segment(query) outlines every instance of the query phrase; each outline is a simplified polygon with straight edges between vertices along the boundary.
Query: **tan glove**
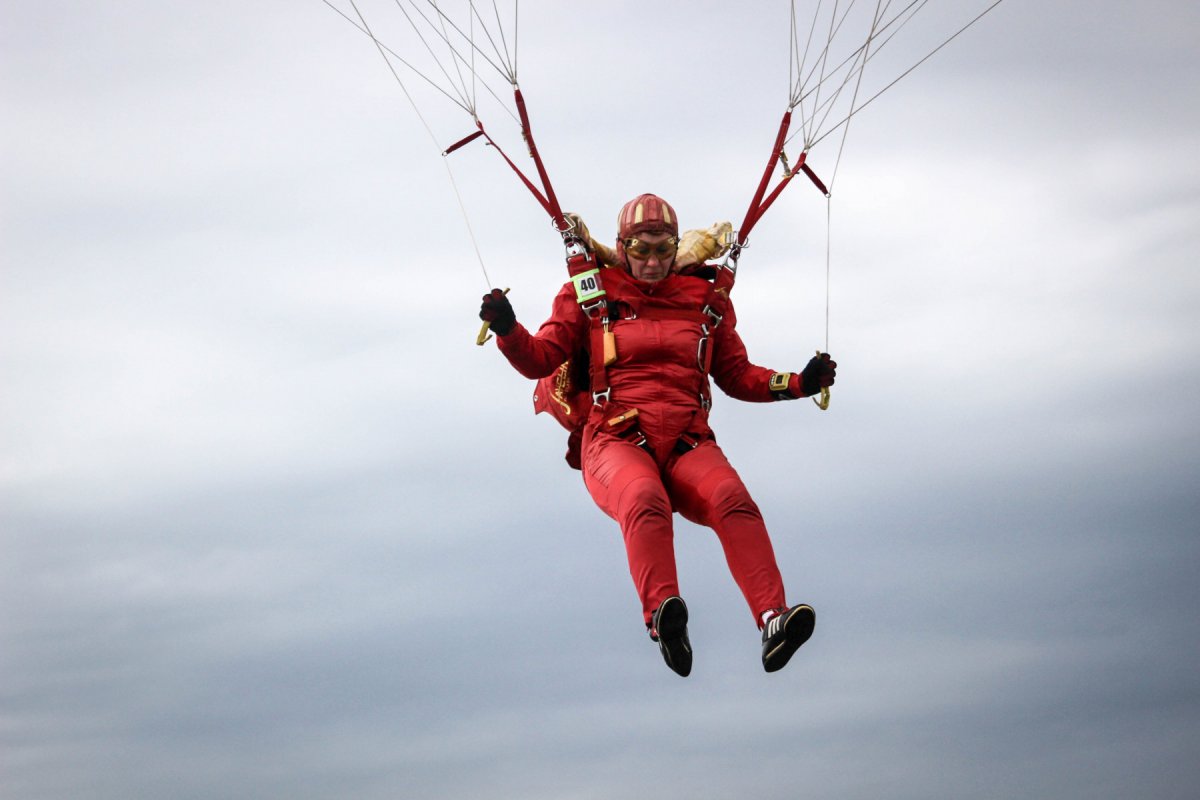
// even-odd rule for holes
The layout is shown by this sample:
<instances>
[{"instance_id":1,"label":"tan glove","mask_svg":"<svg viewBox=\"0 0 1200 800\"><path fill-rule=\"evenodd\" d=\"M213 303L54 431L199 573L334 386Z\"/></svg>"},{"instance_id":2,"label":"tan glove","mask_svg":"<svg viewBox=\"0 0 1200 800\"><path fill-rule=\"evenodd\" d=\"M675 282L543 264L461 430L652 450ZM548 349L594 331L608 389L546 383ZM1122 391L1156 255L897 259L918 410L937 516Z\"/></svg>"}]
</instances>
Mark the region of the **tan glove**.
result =
<instances>
[{"instance_id":1,"label":"tan glove","mask_svg":"<svg viewBox=\"0 0 1200 800\"><path fill-rule=\"evenodd\" d=\"M576 235L585 242L602 265L615 266L620 262L614 249L602 244L591 237L589 230L579 214L567 212L563 215L574 227Z\"/></svg>"},{"instance_id":2,"label":"tan glove","mask_svg":"<svg viewBox=\"0 0 1200 800\"><path fill-rule=\"evenodd\" d=\"M708 260L720 257L725 254L733 243L733 225L727 221L715 223L706 230L689 230L683 233L679 245L675 265L676 269L702 263Z\"/></svg>"}]
</instances>

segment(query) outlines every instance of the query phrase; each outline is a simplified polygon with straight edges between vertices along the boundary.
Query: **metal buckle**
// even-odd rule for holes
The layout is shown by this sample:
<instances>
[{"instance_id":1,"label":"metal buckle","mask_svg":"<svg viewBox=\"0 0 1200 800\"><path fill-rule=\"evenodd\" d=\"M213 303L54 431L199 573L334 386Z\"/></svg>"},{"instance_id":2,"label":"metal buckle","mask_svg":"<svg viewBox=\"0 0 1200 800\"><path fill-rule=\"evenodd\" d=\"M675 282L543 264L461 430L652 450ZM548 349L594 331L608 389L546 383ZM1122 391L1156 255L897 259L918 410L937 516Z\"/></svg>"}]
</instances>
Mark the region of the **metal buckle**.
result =
<instances>
[{"instance_id":1,"label":"metal buckle","mask_svg":"<svg viewBox=\"0 0 1200 800\"><path fill-rule=\"evenodd\" d=\"M723 319L723 316L716 313L711 306L706 304L702 311L702 312L710 317L713 321L713 328L717 327ZM707 333L706 329L705 333Z\"/></svg>"},{"instance_id":2,"label":"metal buckle","mask_svg":"<svg viewBox=\"0 0 1200 800\"><path fill-rule=\"evenodd\" d=\"M610 387L601 392L592 392L592 399L594 404L599 405L610 401L611 387Z\"/></svg>"},{"instance_id":3,"label":"metal buckle","mask_svg":"<svg viewBox=\"0 0 1200 800\"><path fill-rule=\"evenodd\" d=\"M586 245L579 238L571 237L565 241L566 256L569 258L582 255L586 255L587 251Z\"/></svg>"},{"instance_id":4,"label":"metal buckle","mask_svg":"<svg viewBox=\"0 0 1200 800\"><path fill-rule=\"evenodd\" d=\"M580 308L589 318L593 316L596 311L607 307L607 301L605 298L601 298L590 304L580 304Z\"/></svg>"},{"instance_id":5,"label":"metal buckle","mask_svg":"<svg viewBox=\"0 0 1200 800\"><path fill-rule=\"evenodd\" d=\"M700 399L701 408L706 412L710 410L712 405L711 398L705 394L701 394Z\"/></svg>"},{"instance_id":6,"label":"metal buckle","mask_svg":"<svg viewBox=\"0 0 1200 800\"><path fill-rule=\"evenodd\" d=\"M639 430L635 430L636 436L620 436L623 440L628 442L654 456L653 450L646 436Z\"/></svg>"},{"instance_id":7,"label":"metal buckle","mask_svg":"<svg viewBox=\"0 0 1200 800\"><path fill-rule=\"evenodd\" d=\"M734 243L726 255L721 263L721 268L729 270L732 273L736 274L739 258L742 250L749 246L746 244L737 244L737 232L734 232Z\"/></svg>"}]
</instances>

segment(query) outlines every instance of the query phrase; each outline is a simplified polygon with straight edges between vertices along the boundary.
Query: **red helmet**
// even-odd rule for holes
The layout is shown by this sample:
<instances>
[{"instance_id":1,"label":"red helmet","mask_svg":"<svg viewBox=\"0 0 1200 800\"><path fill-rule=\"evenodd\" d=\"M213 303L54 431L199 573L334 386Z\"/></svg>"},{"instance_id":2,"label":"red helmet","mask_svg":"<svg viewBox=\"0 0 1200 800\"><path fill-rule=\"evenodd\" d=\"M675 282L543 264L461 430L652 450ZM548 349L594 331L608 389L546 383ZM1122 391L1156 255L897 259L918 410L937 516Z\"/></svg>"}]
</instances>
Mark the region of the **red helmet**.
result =
<instances>
[{"instance_id":1,"label":"red helmet","mask_svg":"<svg viewBox=\"0 0 1200 800\"><path fill-rule=\"evenodd\" d=\"M654 194L643 194L626 203L622 208L618 218L618 240L622 241L639 233L652 232L666 232L678 237L679 232L678 219L672 207L664 200Z\"/></svg>"}]
</instances>

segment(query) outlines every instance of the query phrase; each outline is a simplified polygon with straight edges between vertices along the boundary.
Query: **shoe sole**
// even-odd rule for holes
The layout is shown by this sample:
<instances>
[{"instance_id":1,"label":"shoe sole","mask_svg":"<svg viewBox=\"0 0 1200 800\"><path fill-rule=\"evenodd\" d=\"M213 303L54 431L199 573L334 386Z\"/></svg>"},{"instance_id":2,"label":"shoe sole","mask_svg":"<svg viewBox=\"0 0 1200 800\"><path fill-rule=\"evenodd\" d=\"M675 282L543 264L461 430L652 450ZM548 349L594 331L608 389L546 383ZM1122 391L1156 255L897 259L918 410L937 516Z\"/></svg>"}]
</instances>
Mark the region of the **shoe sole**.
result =
<instances>
[{"instance_id":1,"label":"shoe sole","mask_svg":"<svg viewBox=\"0 0 1200 800\"><path fill-rule=\"evenodd\" d=\"M763 662L766 672L774 672L783 668L794 654L811 636L815 627L815 613L810 606L800 606L791 613L784 625L784 640L770 651L763 655Z\"/></svg>"},{"instance_id":2,"label":"shoe sole","mask_svg":"<svg viewBox=\"0 0 1200 800\"><path fill-rule=\"evenodd\" d=\"M692 654L687 635L688 612L682 598L669 598L661 607L656 626L659 639L660 650L668 666L682 677L688 677L692 667Z\"/></svg>"}]
</instances>

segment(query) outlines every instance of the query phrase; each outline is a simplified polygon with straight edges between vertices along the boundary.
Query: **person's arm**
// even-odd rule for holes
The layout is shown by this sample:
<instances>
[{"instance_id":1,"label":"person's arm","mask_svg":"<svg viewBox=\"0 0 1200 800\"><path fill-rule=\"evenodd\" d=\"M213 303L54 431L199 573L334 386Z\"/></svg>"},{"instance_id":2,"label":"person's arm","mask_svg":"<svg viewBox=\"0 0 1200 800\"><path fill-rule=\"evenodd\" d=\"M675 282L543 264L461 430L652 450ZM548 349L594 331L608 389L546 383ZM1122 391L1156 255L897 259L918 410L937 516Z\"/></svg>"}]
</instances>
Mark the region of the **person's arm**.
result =
<instances>
[{"instance_id":1,"label":"person's arm","mask_svg":"<svg viewBox=\"0 0 1200 800\"><path fill-rule=\"evenodd\" d=\"M713 358L710 372L713 379L721 390L735 399L751 402L764 402L795 399L816 394L823 388L834 385L836 364L827 354L815 355L801 373L779 372L753 364L749 359L746 349L736 329L736 317L731 303L724 318L712 333Z\"/></svg>"},{"instance_id":2,"label":"person's arm","mask_svg":"<svg viewBox=\"0 0 1200 800\"><path fill-rule=\"evenodd\" d=\"M485 296L480 313L481 319L490 319L492 329L497 335L498 348L517 371L527 378L538 379L554 373L586 340L588 322L578 305L573 286L567 283L554 299L551 316L541 326L536 334L531 334L516 318L507 297L497 290Z\"/></svg>"}]
</instances>

